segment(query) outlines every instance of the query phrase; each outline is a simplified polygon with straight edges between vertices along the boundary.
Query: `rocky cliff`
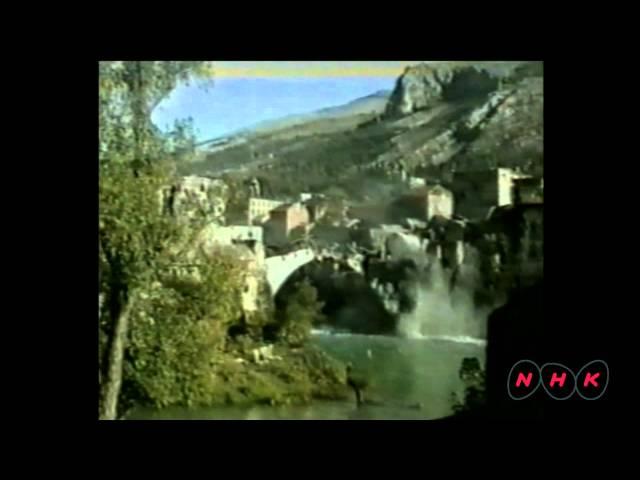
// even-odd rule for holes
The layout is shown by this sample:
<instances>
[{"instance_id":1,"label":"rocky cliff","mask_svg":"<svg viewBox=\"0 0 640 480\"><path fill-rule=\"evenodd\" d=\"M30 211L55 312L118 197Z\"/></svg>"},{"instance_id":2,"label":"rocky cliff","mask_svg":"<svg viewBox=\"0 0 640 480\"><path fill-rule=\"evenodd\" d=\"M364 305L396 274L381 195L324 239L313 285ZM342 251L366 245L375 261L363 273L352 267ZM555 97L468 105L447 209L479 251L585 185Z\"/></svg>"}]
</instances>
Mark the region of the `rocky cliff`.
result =
<instances>
[{"instance_id":1,"label":"rocky cliff","mask_svg":"<svg viewBox=\"0 0 640 480\"><path fill-rule=\"evenodd\" d=\"M453 101L477 96L481 97L498 88L498 77L493 75L486 71L474 66L459 66L446 64L433 66L426 64L421 64L416 66L408 67L397 81L386 108L386 114L390 116L407 115L433 106L442 101Z\"/></svg>"},{"instance_id":2,"label":"rocky cliff","mask_svg":"<svg viewBox=\"0 0 640 480\"><path fill-rule=\"evenodd\" d=\"M455 160L459 167L475 170L497 166L519 167L526 171L541 176L543 172L543 77L526 77L495 93L493 98L501 97L494 107L490 109L471 131L471 139Z\"/></svg>"},{"instance_id":3,"label":"rocky cliff","mask_svg":"<svg viewBox=\"0 0 640 480\"><path fill-rule=\"evenodd\" d=\"M497 167L521 167L526 173L543 174L543 71L541 62L502 62L501 69L491 69L484 63L476 65L446 64L431 65L423 64L410 67L398 79L383 114L356 115L335 120L321 126L316 122L280 130L276 134L249 138L246 143L211 153L203 163L187 165L190 173L215 173L232 170L239 176L256 176L267 181L274 196L285 195L297 196L301 191L322 192L367 201L376 196L371 191L394 191L380 187L385 182L416 176L446 181L452 170L476 170Z\"/></svg>"}]
</instances>

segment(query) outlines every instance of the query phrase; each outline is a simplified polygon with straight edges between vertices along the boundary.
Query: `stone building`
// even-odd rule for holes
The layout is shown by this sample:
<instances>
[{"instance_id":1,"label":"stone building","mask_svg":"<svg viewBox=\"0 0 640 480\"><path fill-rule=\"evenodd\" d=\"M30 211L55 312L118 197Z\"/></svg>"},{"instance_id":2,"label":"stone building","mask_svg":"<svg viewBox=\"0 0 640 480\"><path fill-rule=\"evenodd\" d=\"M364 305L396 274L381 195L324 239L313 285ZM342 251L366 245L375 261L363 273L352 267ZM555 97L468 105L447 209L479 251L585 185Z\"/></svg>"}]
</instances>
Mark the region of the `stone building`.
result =
<instances>
[{"instance_id":1,"label":"stone building","mask_svg":"<svg viewBox=\"0 0 640 480\"><path fill-rule=\"evenodd\" d=\"M430 186L413 190L403 195L392 203L390 210L392 220L396 222L402 222L409 218L427 221L436 216L445 218L449 218L453 215L454 205L454 200L452 192L440 185Z\"/></svg>"},{"instance_id":2,"label":"stone building","mask_svg":"<svg viewBox=\"0 0 640 480\"><path fill-rule=\"evenodd\" d=\"M204 231L208 241L212 244L219 244L230 245L243 243L252 246L255 244L263 244L263 227L259 226L246 226L242 225L224 226L211 225Z\"/></svg>"},{"instance_id":3,"label":"stone building","mask_svg":"<svg viewBox=\"0 0 640 480\"><path fill-rule=\"evenodd\" d=\"M383 224L378 227L365 229L361 229L357 238L358 243L361 247L379 252L380 252L382 258L385 258L387 254L387 239L395 233L409 233L400 225Z\"/></svg>"},{"instance_id":4,"label":"stone building","mask_svg":"<svg viewBox=\"0 0 640 480\"><path fill-rule=\"evenodd\" d=\"M513 192L514 180L528 177L507 168L498 168L484 171L458 171L454 173L451 187L456 200L455 213L460 216L475 220L486 219L492 208L514 204Z\"/></svg>"},{"instance_id":5,"label":"stone building","mask_svg":"<svg viewBox=\"0 0 640 480\"><path fill-rule=\"evenodd\" d=\"M164 210L176 217L182 219L188 219L200 215L204 215L211 220L220 223L224 223L224 215L226 208L226 199L228 195L228 188L223 180L194 176L187 176L180 179L174 184L163 189L161 194Z\"/></svg>"},{"instance_id":6,"label":"stone building","mask_svg":"<svg viewBox=\"0 0 640 480\"><path fill-rule=\"evenodd\" d=\"M247 216L248 214L247 221L248 225L260 224L266 222L269 218L270 212L276 208L286 203L286 202L278 200L273 200L253 197L249 199Z\"/></svg>"},{"instance_id":7,"label":"stone building","mask_svg":"<svg viewBox=\"0 0 640 480\"><path fill-rule=\"evenodd\" d=\"M270 213L269 219L265 224L265 241L270 244L276 245L286 243L291 233L295 230L306 230L310 222L310 217L308 209L300 203L294 203L292 204L285 204L273 209Z\"/></svg>"},{"instance_id":8,"label":"stone building","mask_svg":"<svg viewBox=\"0 0 640 480\"><path fill-rule=\"evenodd\" d=\"M208 251L214 251L218 250L232 255L239 261L243 263L243 278L244 286L241 295L241 300L243 312L247 321L260 310L260 296L266 285L266 264L265 251L263 243L263 228L256 226L219 226L212 223L201 232L202 246Z\"/></svg>"}]
</instances>

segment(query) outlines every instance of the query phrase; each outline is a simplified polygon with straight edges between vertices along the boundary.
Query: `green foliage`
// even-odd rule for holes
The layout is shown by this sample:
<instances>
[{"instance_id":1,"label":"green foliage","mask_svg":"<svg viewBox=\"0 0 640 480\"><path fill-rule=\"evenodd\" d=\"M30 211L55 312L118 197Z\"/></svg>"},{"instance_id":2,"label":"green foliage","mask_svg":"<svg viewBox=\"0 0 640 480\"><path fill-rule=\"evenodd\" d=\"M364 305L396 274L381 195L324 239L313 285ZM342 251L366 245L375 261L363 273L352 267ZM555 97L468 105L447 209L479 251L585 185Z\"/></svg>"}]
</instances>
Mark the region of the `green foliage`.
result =
<instances>
[{"instance_id":1,"label":"green foliage","mask_svg":"<svg viewBox=\"0 0 640 480\"><path fill-rule=\"evenodd\" d=\"M219 254L206 256L196 249L196 240L203 223L179 224L162 213L158 192L168 179L159 168L146 168L136 177L127 165L112 163L101 168L100 187L100 258L102 289L110 298L118 287L137 299L130 326L129 345L126 357L124 377L129 397L161 406L174 404L189 405L205 402L213 387L210 381L210 363L213 349L224 341L227 325L240 318L241 264ZM103 353L113 318L107 313L102 319L100 342Z\"/></svg>"},{"instance_id":2,"label":"green foliage","mask_svg":"<svg viewBox=\"0 0 640 480\"><path fill-rule=\"evenodd\" d=\"M144 284L150 280L148 274L154 270L158 263L168 258L169 246L174 244L181 236L181 229L171 218L163 214L160 193L161 189L169 182L169 176L159 168L149 169L136 177L128 165L118 163L102 164L100 171L99 214L100 262L104 270L104 278L117 276L117 281L131 289Z\"/></svg>"},{"instance_id":3,"label":"green foliage","mask_svg":"<svg viewBox=\"0 0 640 480\"><path fill-rule=\"evenodd\" d=\"M100 133L100 162L119 161L139 164L150 163L166 156L169 142L174 149L184 142L189 143L184 123L178 123L174 132L167 136L162 136L151 122L151 112L180 82L187 82L195 78L207 76L209 62L185 61L99 61L99 111Z\"/></svg>"},{"instance_id":4,"label":"green foliage","mask_svg":"<svg viewBox=\"0 0 640 480\"><path fill-rule=\"evenodd\" d=\"M198 249L199 235L207 220L203 215L189 223L177 222L163 211L163 190L174 182L171 155L181 144L194 141L188 123L179 123L171 135L161 136L150 121L150 112L178 83L201 71L204 62L101 62L99 93L100 108L99 215L99 276L100 292L105 295L107 307L101 313L99 329L100 379L105 379L107 353L114 324L126 305L132 305L124 359L123 387L126 403L144 401L157 405L205 403L212 390L211 361L216 351L224 342L227 326L240 317L240 293L242 289L242 265L217 252L204 253Z\"/></svg>"},{"instance_id":5,"label":"green foliage","mask_svg":"<svg viewBox=\"0 0 640 480\"><path fill-rule=\"evenodd\" d=\"M284 304L279 305L276 315L280 322L279 335L279 339L290 345L295 346L301 345L309 338L312 326L322 321L324 317L321 312L323 305L318 299L318 291L305 279L294 286L292 292L288 295Z\"/></svg>"},{"instance_id":6,"label":"green foliage","mask_svg":"<svg viewBox=\"0 0 640 480\"><path fill-rule=\"evenodd\" d=\"M190 267L191 276L167 274L145 292L132 324L127 363L125 367L125 377L140 400L159 407L171 405L206 405L215 394L216 389L212 369L220 350L224 347L228 327L240 317L241 266L231 258L219 254L209 258L202 258L200 263Z\"/></svg>"}]
</instances>

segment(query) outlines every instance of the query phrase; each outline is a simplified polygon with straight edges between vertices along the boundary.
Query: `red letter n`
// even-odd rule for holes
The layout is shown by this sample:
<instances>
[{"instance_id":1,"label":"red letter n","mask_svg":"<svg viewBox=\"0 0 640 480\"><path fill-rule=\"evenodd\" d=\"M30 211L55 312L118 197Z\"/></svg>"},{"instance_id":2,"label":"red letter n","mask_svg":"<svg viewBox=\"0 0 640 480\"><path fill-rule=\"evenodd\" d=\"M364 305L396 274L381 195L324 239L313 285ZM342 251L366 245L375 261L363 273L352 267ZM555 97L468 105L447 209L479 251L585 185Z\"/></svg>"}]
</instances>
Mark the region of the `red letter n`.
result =
<instances>
[{"instance_id":1,"label":"red letter n","mask_svg":"<svg viewBox=\"0 0 640 480\"><path fill-rule=\"evenodd\" d=\"M560 387L563 387L566 377L566 372L562 373L562 374L559 378L555 372L554 372L551 379L550 383L550 387L553 387L556 382L560 383Z\"/></svg>"},{"instance_id":2,"label":"red letter n","mask_svg":"<svg viewBox=\"0 0 640 480\"><path fill-rule=\"evenodd\" d=\"M533 373L529 372L526 378L522 372L521 371L518 375L516 383L516 387L519 387L521 383L524 383L526 387L529 387L530 383L532 379L532 374Z\"/></svg>"}]
</instances>

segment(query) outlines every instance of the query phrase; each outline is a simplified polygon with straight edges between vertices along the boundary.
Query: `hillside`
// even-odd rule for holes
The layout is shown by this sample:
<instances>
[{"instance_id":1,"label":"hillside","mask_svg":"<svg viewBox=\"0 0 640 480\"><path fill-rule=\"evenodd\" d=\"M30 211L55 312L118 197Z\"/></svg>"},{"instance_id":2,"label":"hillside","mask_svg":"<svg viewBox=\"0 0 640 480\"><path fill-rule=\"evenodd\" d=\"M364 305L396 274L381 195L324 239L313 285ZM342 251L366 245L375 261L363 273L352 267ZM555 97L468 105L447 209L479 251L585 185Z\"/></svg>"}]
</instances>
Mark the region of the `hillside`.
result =
<instances>
[{"instance_id":1,"label":"hillside","mask_svg":"<svg viewBox=\"0 0 640 480\"><path fill-rule=\"evenodd\" d=\"M509 74L490 72L477 65L419 65L409 68L399 77L392 94L379 93L340 107L320 111L293 125L249 132L242 135L235 145L206 153L204 161L183 166L184 173L201 174L217 174L231 172L241 176L256 175L266 180L272 195L287 195L302 191L329 192L361 199L393 182L391 173L404 169L407 173L445 179L453 169L475 169L495 166L520 167L524 170L539 173L543 172L543 81L541 64L530 62L514 68L504 68Z\"/></svg>"}]
</instances>

